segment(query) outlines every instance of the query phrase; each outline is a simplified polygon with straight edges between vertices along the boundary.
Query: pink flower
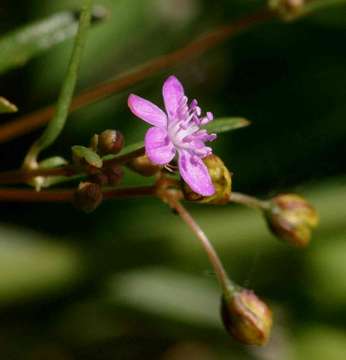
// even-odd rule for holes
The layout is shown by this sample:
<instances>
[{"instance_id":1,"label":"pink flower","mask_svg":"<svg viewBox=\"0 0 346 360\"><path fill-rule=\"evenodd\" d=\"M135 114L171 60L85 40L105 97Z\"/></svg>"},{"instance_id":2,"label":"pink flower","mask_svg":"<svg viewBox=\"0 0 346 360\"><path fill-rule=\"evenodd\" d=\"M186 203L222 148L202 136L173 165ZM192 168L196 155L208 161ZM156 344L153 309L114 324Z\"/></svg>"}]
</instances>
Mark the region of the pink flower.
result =
<instances>
[{"instance_id":1,"label":"pink flower","mask_svg":"<svg viewBox=\"0 0 346 360\"><path fill-rule=\"evenodd\" d=\"M195 192L203 196L210 196L214 194L215 190L207 168L202 159L212 153L212 149L206 146L205 142L215 140L216 134L208 134L206 130L199 127L213 120L213 115L209 111L205 116L201 116L201 110L196 100L192 100L189 106L188 99L185 95L183 86L175 76L171 76L164 82L162 90L166 113L154 104L136 95L131 94L128 99L128 105L133 114L153 126L147 132L145 136L145 147L146 153L151 162L157 165L167 165L177 154L179 171L183 179L191 188Z\"/></svg>"}]
</instances>

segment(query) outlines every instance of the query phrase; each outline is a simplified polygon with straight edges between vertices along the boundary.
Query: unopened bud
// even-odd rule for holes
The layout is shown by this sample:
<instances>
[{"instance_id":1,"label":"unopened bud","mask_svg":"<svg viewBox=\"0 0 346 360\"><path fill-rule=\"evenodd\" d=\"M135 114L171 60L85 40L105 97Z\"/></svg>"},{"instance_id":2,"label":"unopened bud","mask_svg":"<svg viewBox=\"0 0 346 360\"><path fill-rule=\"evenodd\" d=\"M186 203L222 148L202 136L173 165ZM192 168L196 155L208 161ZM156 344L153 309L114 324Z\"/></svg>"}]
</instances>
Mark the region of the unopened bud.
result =
<instances>
[{"instance_id":1,"label":"unopened bud","mask_svg":"<svg viewBox=\"0 0 346 360\"><path fill-rule=\"evenodd\" d=\"M138 173L143 176L152 176L156 174L160 171L160 167L156 165L153 164L146 155L142 155L131 160L127 164L130 169Z\"/></svg>"},{"instance_id":2,"label":"unopened bud","mask_svg":"<svg viewBox=\"0 0 346 360\"><path fill-rule=\"evenodd\" d=\"M122 149L124 145L124 138L121 132L117 130L104 130L98 137L98 150L101 155L115 154L119 153Z\"/></svg>"},{"instance_id":3,"label":"unopened bud","mask_svg":"<svg viewBox=\"0 0 346 360\"><path fill-rule=\"evenodd\" d=\"M233 295L228 298L223 295L221 307L221 312L223 323L227 331L237 340L248 345L263 345L269 340L272 324L272 313L268 306L251 291L246 289L242 289L236 291Z\"/></svg>"},{"instance_id":4,"label":"unopened bud","mask_svg":"<svg viewBox=\"0 0 346 360\"><path fill-rule=\"evenodd\" d=\"M295 194L284 194L275 197L272 199L269 207L265 214L267 222L270 228L275 235L293 245L302 247L307 245L311 238L312 229L318 225L319 219L317 211L302 197Z\"/></svg>"},{"instance_id":5,"label":"unopened bud","mask_svg":"<svg viewBox=\"0 0 346 360\"><path fill-rule=\"evenodd\" d=\"M222 205L228 203L231 192L231 187L232 183L231 176L230 172L219 157L213 154L204 158L203 160L208 169L211 178L215 189L215 193L211 196L207 197L203 197L202 195L196 193L183 181L183 188L184 196L186 200L212 204Z\"/></svg>"},{"instance_id":6,"label":"unopened bud","mask_svg":"<svg viewBox=\"0 0 346 360\"><path fill-rule=\"evenodd\" d=\"M285 20L291 20L298 16L302 13L303 8L305 4L305 0L269 0L269 7Z\"/></svg>"},{"instance_id":7,"label":"unopened bud","mask_svg":"<svg viewBox=\"0 0 346 360\"><path fill-rule=\"evenodd\" d=\"M103 193L102 195L101 187L97 184L89 182L80 182L79 186L74 195L74 205L79 209L87 213L94 211L101 203L103 198Z\"/></svg>"}]
</instances>

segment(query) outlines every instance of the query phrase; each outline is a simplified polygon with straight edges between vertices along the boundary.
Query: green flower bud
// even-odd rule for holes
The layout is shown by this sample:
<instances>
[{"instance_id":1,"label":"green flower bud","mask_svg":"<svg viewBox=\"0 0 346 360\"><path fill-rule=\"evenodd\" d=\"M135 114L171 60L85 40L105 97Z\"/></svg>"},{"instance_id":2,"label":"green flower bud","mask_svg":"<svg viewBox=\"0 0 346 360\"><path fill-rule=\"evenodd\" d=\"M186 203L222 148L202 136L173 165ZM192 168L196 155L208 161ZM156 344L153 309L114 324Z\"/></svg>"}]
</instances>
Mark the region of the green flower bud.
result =
<instances>
[{"instance_id":1,"label":"green flower bud","mask_svg":"<svg viewBox=\"0 0 346 360\"><path fill-rule=\"evenodd\" d=\"M273 11L277 12L279 16L283 18L285 20L291 20L300 15L302 11L304 6L305 0L269 0L269 6Z\"/></svg>"},{"instance_id":2,"label":"green flower bud","mask_svg":"<svg viewBox=\"0 0 346 360\"><path fill-rule=\"evenodd\" d=\"M152 176L160 172L161 169L160 166L156 165L153 164L146 155L142 155L131 160L129 162L127 165L130 169L138 173L143 176Z\"/></svg>"},{"instance_id":3,"label":"green flower bud","mask_svg":"<svg viewBox=\"0 0 346 360\"><path fill-rule=\"evenodd\" d=\"M89 182L80 182L79 186L74 195L74 203L75 207L87 213L94 211L101 203L103 198L103 193L102 195L101 187L97 184Z\"/></svg>"},{"instance_id":4,"label":"green flower bud","mask_svg":"<svg viewBox=\"0 0 346 360\"><path fill-rule=\"evenodd\" d=\"M302 197L295 194L283 194L272 198L269 208L265 212L265 217L270 228L275 235L293 245L301 247L305 246L310 242L312 229L318 225L319 219L317 211Z\"/></svg>"},{"instance_id":5,"label":"green flower bud","mask_svg":"<svg viewBox=\"0 0 346 360\"><path fill-rule=\"evenodd\" d=\"M124 145L124 138L121 132L116 130L104 130L98 137L98 152L102 155L115 154L119 153L122 149Z\"/></svg>"},{"instance_id":6,"label":"green flower bud","mask_svg":"<svg viewBox=\"0 0 346 360\"><path fill-rule=\"evenodd\" d=\"M240 289L228 298L225 296L222 297L221 312L222 319L226 330L237 340L248 345L263 345L269 340L272 324L272 313L268 306L251 291L246 289Z\"/></svg>"},{"instance_id":7,"label":"green flower bud","mask_svg":"<svg viewBox=\"0 0 346 360\"><path fill-rule=\"evenodd\" d=\"M213 154L204 158L203 160L208 169L211 178L215 189L215 194L208 197L204 197L196 193L183 181L183 188L184 196L186 200L212 204L222 205L228 203L231 192L231 187L232 183L231 176L230 172L219 157Z\"/></svg>"}]
</instances>

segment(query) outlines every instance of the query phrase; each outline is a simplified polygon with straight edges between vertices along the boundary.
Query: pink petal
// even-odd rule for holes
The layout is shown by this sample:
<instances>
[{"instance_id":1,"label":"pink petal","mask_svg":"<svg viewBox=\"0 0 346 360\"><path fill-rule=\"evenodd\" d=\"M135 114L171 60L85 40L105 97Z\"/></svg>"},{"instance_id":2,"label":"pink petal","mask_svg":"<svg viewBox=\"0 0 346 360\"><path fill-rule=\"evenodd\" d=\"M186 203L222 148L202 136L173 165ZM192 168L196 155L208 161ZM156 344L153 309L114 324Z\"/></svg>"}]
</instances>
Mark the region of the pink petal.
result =
<instances>
[{"instance_id":1,"label":"pink petal","mask_svg":"<svg viewBox=\"0 0 346 360\"><path fill-rule=\"evenodd\" d=\"M178 164L180 173L185 182L188 184L193 191L203 196L212 196L215 192L214 186L213 184L207 168L203 161L199 157L193 156L186 150L180 150L179 155Z\"/></svg>"},{"instance_id":2,"label":"pink petal","mask_svg":"<svg viewBox=\"0 0 346 360\"><path fill-rule=\"evenodd\" d=\"M167 124L167 117L165 113L157 106L149 101L134 94L130 94L128 98L128 105L130 109L134 115L152 125L160 127L165 127Z\"/></svg>"},{"instance_id":3,"label":"pink petal","mask_svg":"<svg viewBox=\"0 0 346 360\"><path fill-rule=\"evenodd\" d=\"M146 153L151 162L157 165L161 165L168 164L172 160L175 155L176 151L174 145L170 140L167 132L164 128L152 127L147 132L145 136L145 145Z\"/></svg>"},{"instance_id":4,"label":"pink petal","mask_svg":"<svg viewBox=\"0 0 346 360\"><path fill-rule=\"evenodd\" d=\"M167 113L171 116L175 116L176 113L180 102L182 98L184 95L184 89L182 85L178 79L174 76L171 76L164 82L162 92L163 90L163 97L166 110Z\"/></svg>"}]
</instances>

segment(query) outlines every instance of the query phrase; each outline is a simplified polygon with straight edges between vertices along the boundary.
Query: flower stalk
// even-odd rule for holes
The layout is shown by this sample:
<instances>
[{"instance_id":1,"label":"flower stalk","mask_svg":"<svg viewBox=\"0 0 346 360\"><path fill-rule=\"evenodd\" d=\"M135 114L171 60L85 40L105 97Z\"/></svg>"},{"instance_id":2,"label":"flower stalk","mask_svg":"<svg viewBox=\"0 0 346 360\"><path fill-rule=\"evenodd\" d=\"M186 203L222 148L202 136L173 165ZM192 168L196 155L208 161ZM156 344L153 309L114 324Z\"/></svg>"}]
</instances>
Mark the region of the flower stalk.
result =
<instances>
[{"instance_id":1,"label":"flower stalk","mask_svg":"<svg viewBox=\"0 0 346 360\"><path fill-rule=\"evenodd\" d=\"M210 241L205 233L179 200L176 199L172 196L167 195L165 199L171 207L175 210L196 236L199 240L205 251L216 274L219 283L223 293L231 295L231 294L235 293L237 286L228 276L218 255Z\"/></svg>"},{"instance_id":2,"label":"flower stalk","mask_svg":"<svg viewBox=\"0 0 346 360\"><path fill-rule=\"evenodd\" d=\"M255 197L241 193L237 192L232 192L229 198L229 202L237 203L249 207L260 210L267 210L270 206L270 202L261 200Z\"/></svg>"}]
</instances>

